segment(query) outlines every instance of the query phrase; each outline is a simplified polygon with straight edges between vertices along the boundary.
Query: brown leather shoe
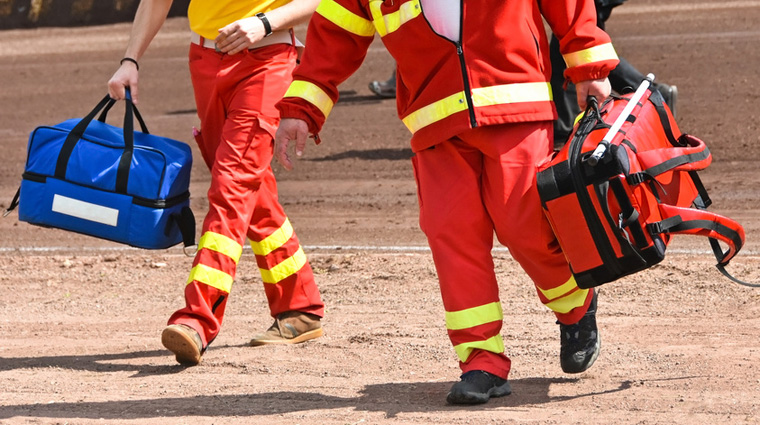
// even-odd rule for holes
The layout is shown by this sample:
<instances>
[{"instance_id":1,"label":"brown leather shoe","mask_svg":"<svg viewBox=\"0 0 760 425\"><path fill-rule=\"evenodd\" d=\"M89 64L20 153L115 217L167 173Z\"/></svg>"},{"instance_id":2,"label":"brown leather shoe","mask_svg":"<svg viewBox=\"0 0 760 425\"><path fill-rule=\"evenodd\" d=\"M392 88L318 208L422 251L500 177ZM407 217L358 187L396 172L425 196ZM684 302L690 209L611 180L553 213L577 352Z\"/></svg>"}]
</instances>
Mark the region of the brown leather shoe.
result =
<instances>
[{"instance_id":1,"label":"brown leather shoe","mask_svg":"<svg viewBox=\"0 0 760 425\"><path fill-rule=\"evenodd\" d=\"M298 311L290 311L278 315L273 324L266 332L253 338L250 342L250 346L256 346L274 344L295 344L320 337L323 333L319 316Z\"/></svg>"},{"instance_id":2,"label":"brown leather shoe","mask_svg":"<svg viewBox=\"0 0 760 425\"><path fill-rule=\"evenodd\" d=\"M201 339L197 331L188 326L181 324L174 324L166 327L162 333L162 343L167 349L175 354L177 363L187 366L194 366L200 364L202 353L202 344Z\"/></svg>"}]
</instances>

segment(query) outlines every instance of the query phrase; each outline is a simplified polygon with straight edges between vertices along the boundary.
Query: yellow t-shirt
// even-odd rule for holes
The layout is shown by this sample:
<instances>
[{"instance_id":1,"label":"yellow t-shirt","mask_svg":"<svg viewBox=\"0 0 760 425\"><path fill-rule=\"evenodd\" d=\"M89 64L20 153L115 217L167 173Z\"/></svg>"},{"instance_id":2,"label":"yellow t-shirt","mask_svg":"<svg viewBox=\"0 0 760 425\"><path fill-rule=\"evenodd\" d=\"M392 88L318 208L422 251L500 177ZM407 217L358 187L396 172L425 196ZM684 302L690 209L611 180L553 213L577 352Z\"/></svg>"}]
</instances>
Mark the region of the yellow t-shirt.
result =
<instances>
[{"instance_id":1,"label":"yellow t-shirt","mask_svg":"<svg viewBox=\"0 0 760 425\"><path fill-rule=\"evenodd\" d=\"M208 39L215 39L218 34L218 30L237 20L253 16L257 13L262 12L266 12L279 7L290 2L292 0L256 0L252 1L232 0L191 0L188 11L188 17L191 30Z\"/></svg>"}]
</instances>

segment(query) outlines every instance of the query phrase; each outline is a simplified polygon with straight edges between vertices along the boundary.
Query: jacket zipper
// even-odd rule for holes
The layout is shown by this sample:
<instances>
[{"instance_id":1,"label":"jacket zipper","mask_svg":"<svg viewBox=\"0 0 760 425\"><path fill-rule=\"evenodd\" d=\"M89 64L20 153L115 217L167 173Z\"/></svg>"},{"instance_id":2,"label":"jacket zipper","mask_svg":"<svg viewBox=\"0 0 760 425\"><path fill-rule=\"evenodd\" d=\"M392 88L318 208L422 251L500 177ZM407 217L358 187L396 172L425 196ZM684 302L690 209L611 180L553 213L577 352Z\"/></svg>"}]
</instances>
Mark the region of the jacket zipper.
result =
<instances>
[{"instance_id":1,"label":"jacket zipper","mask_svg":"<svg viewBox=\"0 0 760 425\"><path fill-rule=\"evenodd\" d=\"M463 77L465 99L467 103L470 123L473 128L477 127L477 123L475 115L474 110L471 94L471 90L469 82L468 74L465 62L461 41L455 43ZM460 25L460 40L462 39L461 35L462 29Z\"/></svg>"},{"instance_id":2,"label":"jacket zipper","mask_svg":"<svg viewBox=\"0 0 760 425\"><path fill-rule=\"evenodd\" d=\"M478 127L475 115L473 103L471 95L471 90L464 56L462 43L463 35L463 26L464 6L462 1L460 1L460 16L459 41L454 41L435 32L435 31L425 16L423 7L422 15L431 31L436 35L455 45L457 54L460 64L463 79L465 100L467 104L468 114L472 128Z\"/></svg>"}]
</instances>

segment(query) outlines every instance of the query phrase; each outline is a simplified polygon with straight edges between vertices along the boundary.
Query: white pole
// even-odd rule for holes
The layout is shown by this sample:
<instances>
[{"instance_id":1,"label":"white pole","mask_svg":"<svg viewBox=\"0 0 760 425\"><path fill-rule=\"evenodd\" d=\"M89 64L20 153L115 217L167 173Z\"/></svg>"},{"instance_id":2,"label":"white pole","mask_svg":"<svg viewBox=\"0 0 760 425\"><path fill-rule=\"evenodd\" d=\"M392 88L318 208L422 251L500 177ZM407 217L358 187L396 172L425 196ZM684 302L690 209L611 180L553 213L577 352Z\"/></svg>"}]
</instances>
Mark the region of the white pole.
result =
<instances>
[{"instance_id":1,"label":"white pole","mask_svg":"<svg viewBox=\"0 0 760 425\"><path fill-rule=\"evenodd\" d=\"M592 155L588 158L588 162L591 166L595 166L605 153L615 135L626 121L641 98L653 82L655 78L654 74L650 73L640 85L623 110L604 137L597 146Z\"/></svg>"}]
</instances>

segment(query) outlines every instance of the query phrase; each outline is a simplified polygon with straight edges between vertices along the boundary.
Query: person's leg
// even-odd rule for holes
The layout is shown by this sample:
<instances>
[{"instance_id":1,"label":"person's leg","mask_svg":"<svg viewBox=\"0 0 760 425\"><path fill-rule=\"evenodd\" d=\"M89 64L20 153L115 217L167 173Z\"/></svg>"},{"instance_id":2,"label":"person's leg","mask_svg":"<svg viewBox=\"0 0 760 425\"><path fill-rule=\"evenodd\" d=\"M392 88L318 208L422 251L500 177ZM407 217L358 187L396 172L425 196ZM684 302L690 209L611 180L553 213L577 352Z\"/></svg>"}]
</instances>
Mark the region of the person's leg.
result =
<instances>
[{"instance_id":1,"label":"person's leg","mask_svg":"<svg viewBox=\"0 0 760 425\"><path fill-rule=\"evenodd\" d=\"M500 334L503 316L491 253L493 238L493 225L485 211L480 193L480 181L482 169L482 154L455 137L418 153L413 158L420 205L420 225L428 240L436 268L445 311L445 321L449 336L460 362L462 381L456 384L447 398L450 403L465 404L486 402L491 396L507 395L510 391L506 380L510 370L510 361L504 354L503 340Z\"/></svg>"},{"instance_id":2,"label":"person's leg","mask_svg":"<svg viewBox=\"0 0 760 425\"><path fill-rule=\"evenodd\" d=\"M205 349L218 332L220 323L214 314L218 312L223 315L209 298L214 297L226 300L226 291L221 291L210 286L190 285L191 279L185 287L185 295L186 307L171 316L162 334L162 344L175 354L178 362L187 365L198 364ZM194 132L195 139L203 159L209 170L213 169L217 149L221 141L222 129L226 118L223 100L218 90L217 81L222 54L210 50L191 43L189 57L190 71L198 115L201 122L201 129ZM201 258L208 255L208 249L201 249L206 242L202 237L193 264L193 271L201 262ZM232 278L228 274L226 279L231 283ZM204 221L204 235L206 226ZM212 261L206 258L205 262ZM177 314L184 311L182 315Z\"/></svg>"},{"instance_id":3,"label":"person's leg","mask_svg":"<svg viewBox=\"0 0 760 425\"><path fill-rule=\"evenodd\" d=\"M276 198L276 194L265 193L273 187L267 180L271 174L270 162L272 155L272 121L259 116L261 97L273 82L266 79L269 63L265 60L256 60L254 52L248 51L238 56L221 55L206 63L191 61L191 69L202 126L199 141L205 160L213 155L211 174L211 186L208 193L209 211L204 221L197 252L185 291L186 306L173 314L163 338L166 346L177 354L178 361L186 360L184 346L172 346L172 336L178 325L186 326L200 333L201 351L218 335L237 266L257 203L264 199ZM272 63L287 63L289 50L281 52L256 52L285 55ZM244 88L249 91L238 97L238 91ZM214 55L204 50L205 55ZM278 48L270 45L269 50ZM192 357L201 360L193 353Z\"/></svg>"},{"instance_id":4,"label":"person's leg","mask_svg":"<svg viewBox=\"0 0 760 425\"><path fill-rule=\"evenodd\" d=\"M253 215L250 220L247 234L260 271L271 314L275 321L268 331L253 338L251 345L290 343L302 342L322 335L320 320L324 314L324 306L311 269L294 230L279 201L276 181L271 166L257 171L260 187L257 191ZM240 84L229 104L231 113L242 125L253 119L258 121L262 139L266 140L261 153L261 162L269 164L272 160L274 135L279 121L279 115L274 104L281 99L292 80L292 72L295 65L296 50L288 46L278 45L248 51L249 60L266 62L266 78L248 77L244 84Z\"/></svg>"},{"instance_id":5,"label":"person's leg","mask_svg":"<svg viewBox=\"0 0 760 425\"><path fill-rule=\"evenodd\" d=\"M534 282L541 302L553 311L561 327L578 324L585 316L593 299L593 291L578 288L569 267L550 226L543 213L536 185L536 166L550 155L551 122L483 127L469 132L466 141L484 151L483 197L489 216L493 221L497 237ZM561 358L563 369L569 371L567 364L575 362L582 365L575 368L589 368L598 353L598 335L594 335L569 348L563 339Z\"/></svg>"}]
</instances>

